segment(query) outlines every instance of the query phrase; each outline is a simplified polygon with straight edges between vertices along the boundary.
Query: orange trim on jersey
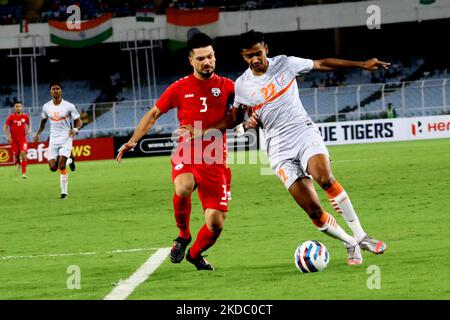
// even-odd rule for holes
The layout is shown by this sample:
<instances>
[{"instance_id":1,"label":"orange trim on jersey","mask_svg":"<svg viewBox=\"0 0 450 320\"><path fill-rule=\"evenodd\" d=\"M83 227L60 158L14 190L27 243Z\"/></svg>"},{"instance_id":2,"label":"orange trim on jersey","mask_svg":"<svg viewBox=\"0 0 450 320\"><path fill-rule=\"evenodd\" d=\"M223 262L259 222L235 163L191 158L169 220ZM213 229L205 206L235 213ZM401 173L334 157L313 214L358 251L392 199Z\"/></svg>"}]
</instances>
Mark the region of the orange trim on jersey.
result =
<instances>
[{"instance_id":1,"label":"orange trim on jersey","mask_svg":"<svg viewBox=\"0 0 450 320\"><path fill-rule=\"evenodd\" d=\"M278 98L282 95L291 87L295 80L295 78L293 78L287 86L280 91L274 95L270 97L262 103L258 105L252 107L252 110L255 111L260 109L265 105L273 101Z\"/></svg>"},{"instance_id":2,"label":"orange trim on jersey","mask_svg":"<svg viewBox=\"0 0 450 320\"><path fill-rule=\"evenodd\" d=\"M64 120L69 117L69 116L69 115L62 118L55 118L49 117L50 120L57 121L58 122Z\"/></svg>"},{"instance_id":3,"label":"orange trim on jersey","mask_svg":"<svg viewBox=\"0 0 450 320\"><path fill-rule=\"evenodd\" d=\"M334 198L336 197L344 191L343 187L340 185L338 181L336 181L330 188L326 190L329 199L330 198Z\"/></svg>"}]
</instances>

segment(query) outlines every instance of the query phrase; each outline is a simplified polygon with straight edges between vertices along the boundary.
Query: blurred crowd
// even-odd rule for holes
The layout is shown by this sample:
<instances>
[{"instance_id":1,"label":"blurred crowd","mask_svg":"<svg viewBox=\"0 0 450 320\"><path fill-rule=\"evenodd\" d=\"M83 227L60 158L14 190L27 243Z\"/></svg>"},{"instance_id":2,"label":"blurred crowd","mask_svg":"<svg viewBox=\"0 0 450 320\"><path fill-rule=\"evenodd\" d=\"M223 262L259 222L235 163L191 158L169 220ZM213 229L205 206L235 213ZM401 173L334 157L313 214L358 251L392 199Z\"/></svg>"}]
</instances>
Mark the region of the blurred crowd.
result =
<instances>
[{"instance_id":1,"label":"blurred crowd","mask_svg":"<svg viewBox=\"0 0 450 320\"><path fill-rule=\"evenodd\" d=\"M4 25L9 24L18 24L25 16L31 22L44 22L50 19L63 20L68 16L67 9L70 5L77 4L81 9L82 19L88 19L96 17L103 13L108 12L117 17L135 15L137 10L145 9L154 11L157 13L164 14L166 8L191 9L196 9L206 7L220 7L221 10L228 11L266 9L328 3L343 2L345 0L51 0L47 0L31 2L27 2L15 0L0 0L0 24Z\"/></svg>"}]
</instances>

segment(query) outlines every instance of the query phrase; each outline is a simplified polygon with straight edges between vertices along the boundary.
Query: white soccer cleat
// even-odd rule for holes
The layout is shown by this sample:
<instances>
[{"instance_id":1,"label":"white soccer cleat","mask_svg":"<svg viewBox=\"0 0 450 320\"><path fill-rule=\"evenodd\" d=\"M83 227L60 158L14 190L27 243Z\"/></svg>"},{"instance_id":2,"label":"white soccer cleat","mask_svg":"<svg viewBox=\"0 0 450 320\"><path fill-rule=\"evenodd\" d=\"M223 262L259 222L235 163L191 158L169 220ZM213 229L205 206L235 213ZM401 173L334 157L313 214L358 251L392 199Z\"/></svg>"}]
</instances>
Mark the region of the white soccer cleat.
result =
<instances>
[{"instance_id":1,"label":"white soccer cleat","mask_svg":"<svg viewBox=\"0 0 450 320\"><path fill-rule=\"evenodd\" d=\"M372 238L367 235L365 235L358 243L361 248L362 249L371 252L375 254L383 254L387 247L386 243L383 242Z\"/></svg>"},{"instance_id":2,"label":"white soccer cleat","mask_svg":"<svg viewBox=\"0 0 450 320\"><path fill-rule=\"evenodd\" d=\"M348 253L347 264L350 265L361 265L363 261L363 256L362 258L361 250L358 244L353 245L349 245L345 244L344 245Z\"/></svg>"}]
</instances>

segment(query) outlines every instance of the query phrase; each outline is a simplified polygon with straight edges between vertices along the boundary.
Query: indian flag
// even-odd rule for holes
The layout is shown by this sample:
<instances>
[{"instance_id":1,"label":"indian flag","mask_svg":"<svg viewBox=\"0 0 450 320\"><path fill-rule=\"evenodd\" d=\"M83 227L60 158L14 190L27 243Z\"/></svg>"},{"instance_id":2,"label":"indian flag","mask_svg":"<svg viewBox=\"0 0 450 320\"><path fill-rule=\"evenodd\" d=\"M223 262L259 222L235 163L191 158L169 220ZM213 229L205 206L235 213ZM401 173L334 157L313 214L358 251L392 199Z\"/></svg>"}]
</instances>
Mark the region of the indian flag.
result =
<instances>
[{"instance_id":1,"label":"indian flag","mask_svg":"<svg viewBox=\"0 0 450 320\"><path fill-rule=\"evenodd\" d=\"M170 8L166 10L167 24L167 29L169 41L169 47L175 50L186 46L186 43L190 34L196 32L196 30L205 33L213 39L218 33L219 8L205 8L201 9L183 10Z\"/></svg>"},{"instance_id":2,"label":"indian flag","mask_svg":"<svg viewBox=\"0 0 450 320\"><path fill-rule=\"evenodd\" d=\"M26 18L20 20L20 33L27 33L29 32L28 21Z\"/></svg>"},{"instance_id":3,"label":"indian flag","mask_svg":"<svg viewBox=\"0 0 450 320\"><path fill-rule=\"evenodd\" d=\"M155 18L155 12L148 10L138 10L136 13L136 21L139 22L154 22Z\"/></svg>"},{"instance_id":4,"label":"indian flag","mask_svg":"<svg viewBox=\"0 0 450 320\"><path fill-rule=\"evenodd\" d=\"M76 48L90 46L102 42L111 37L113 33L112 20L112 14L108 13L103 15L96 19L82 22L74 29L75 25L68 27L69 22L53 21L48 22L50 30L50 39L52 43L62 46Z\"/></svg>"}]
</instances>

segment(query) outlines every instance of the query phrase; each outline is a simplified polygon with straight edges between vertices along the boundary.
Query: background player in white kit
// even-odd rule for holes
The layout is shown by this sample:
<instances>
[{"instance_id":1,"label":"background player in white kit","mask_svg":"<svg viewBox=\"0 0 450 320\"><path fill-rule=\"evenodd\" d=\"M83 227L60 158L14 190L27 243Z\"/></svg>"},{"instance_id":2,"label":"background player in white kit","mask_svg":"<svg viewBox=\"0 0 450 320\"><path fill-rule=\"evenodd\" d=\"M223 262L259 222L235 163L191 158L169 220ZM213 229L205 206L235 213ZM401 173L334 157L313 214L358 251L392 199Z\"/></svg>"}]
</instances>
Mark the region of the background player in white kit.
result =
<instances>
[{"instance_id":1,"label":"background player in white kit","mask_svg":"<svg viewBox=\"0 0 450 320\"><path fill-rule=\"evenodd\" d=\"M313 70L330 71L341 68L360 68L368 70L377 70L380 66L387 69L390 64L374 59L362 62L334 59L311 60L280 55L273 58L267 58L268 48L262 33L251 30L241 35L241 53L244 59L249 65L249 69L236 80L234 108L227 118L210 127L222 130L233 127L242 122L246 111L251 108L252 115L247 123L247 129L260 124L264 132L271 169L276 173L295 200L306 212L314 224L322 231L328 235L343 241L348 252L347 264L360 265L363 260L360 248L376 254L384 253L387 245L383 242L369 237L362 228L348 195L332 174L328 152L319 130L305 111L299 97L295 75ZM313 185L312 177L327 193L330 202L335 210L341 214L352 231L354 236L348 235L337 223L333 216L323 209ZM194 136L200 135L194 132Z\"/></svg>"},{"instance_id":2,"label":"background player in white kit","mask_svg":"<svg viewBox=\"0 0 450 320\"><path fill-rule=\"evenodd\" d=\"M82 126L80 115L73 104L63 99L62 98L62 87L60 83L55 82L50 85L50 94L53 98L43 106L42 113L42 118L39 129L34 138L35 142L39 141L39 137L45 127L47 121L50 119L50 137L48 149L48 160L50 171L55 171L60 170L61 199L67 198L68 194L68 174L66 168L67 161L71 155L72 143L74 137ZM72 126L72 118L74 122L74 126Z\"/></svg>"}]
</instances>

